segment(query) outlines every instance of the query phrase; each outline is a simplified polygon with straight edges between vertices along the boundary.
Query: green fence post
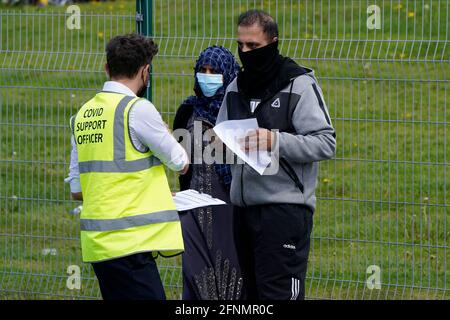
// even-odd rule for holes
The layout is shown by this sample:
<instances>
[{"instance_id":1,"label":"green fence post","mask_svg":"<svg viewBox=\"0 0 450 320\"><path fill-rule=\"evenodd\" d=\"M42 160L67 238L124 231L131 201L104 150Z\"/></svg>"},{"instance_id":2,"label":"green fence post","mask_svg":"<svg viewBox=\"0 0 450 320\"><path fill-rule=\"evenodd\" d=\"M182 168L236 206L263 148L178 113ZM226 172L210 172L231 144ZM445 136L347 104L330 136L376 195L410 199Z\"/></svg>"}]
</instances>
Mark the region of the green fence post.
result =
<instances>
[{"instance_id":1,"label":"green fence post","mask_svg":"<svg viewBox=\"0 0 450 320\"><path fill-rule=\"evenodd\" d=\"M136 0L136 33L149 37L153 37L153 0ZM152 77L153 79L152 71L152 67L150 70L150 88L147 89L144 97L151 101L152 97L152 92L153 84Z\"/></svg>"}]
</instances>

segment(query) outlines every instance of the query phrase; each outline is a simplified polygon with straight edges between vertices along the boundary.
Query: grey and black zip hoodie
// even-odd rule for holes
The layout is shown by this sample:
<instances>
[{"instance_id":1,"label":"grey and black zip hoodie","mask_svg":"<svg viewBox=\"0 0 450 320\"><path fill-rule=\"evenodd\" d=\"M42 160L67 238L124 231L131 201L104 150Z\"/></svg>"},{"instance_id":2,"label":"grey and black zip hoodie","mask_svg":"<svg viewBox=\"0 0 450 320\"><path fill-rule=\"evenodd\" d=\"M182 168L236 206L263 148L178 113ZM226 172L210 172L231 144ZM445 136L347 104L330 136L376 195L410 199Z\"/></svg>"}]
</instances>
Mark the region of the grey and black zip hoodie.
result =
<instances>
[{"instance_id":1,"label":"grey and black zip hoodie","mask_svg":"<svg viewBox=\"0 0 450 320\"><path fill-rule=\"evenodd\" d=\"M282 203L307 205L314 213L316 204L315 188L317 183L318 161L329 159L335 155L336 137L324 99L323 94L314 75L313 70L299 66L292 60L288 58L283 58L283 62L272 85L260 99L254 99L239 91L237 78L228 86L225 95L217 120L216 124L228 120L256 118L260 127L270 130L278 130L275 134L275 140L272 150L272 163L278 161L279 167L275 174L265 174L274 170L267 170L262 176L247 164L231 164L232 178L230 197L233 204L241 207L257 205ZM252 113L251 106L257 106Z\"/></svg>"}]
</instances>

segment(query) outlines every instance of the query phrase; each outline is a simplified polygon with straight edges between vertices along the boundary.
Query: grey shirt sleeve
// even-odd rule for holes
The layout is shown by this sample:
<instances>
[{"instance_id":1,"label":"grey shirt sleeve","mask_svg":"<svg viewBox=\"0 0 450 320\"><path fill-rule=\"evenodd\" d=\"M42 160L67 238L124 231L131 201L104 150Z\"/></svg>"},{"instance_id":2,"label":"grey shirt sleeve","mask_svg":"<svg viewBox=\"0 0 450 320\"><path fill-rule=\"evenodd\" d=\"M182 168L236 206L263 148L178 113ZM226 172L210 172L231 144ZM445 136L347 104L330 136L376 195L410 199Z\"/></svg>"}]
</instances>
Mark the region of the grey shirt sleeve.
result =
<instances>
[{"instance_id":1,"label":"grey shirt sleeve","mask_svg":"<svg viewBox=\"0 0 450 320\"><path fill-rule=\"evenodd\" d=\"M324 100L320 89L315 82L312 82L305 86L295 110L292 119L296 134L292 134L284 132L277 132L273 150L278 150L280 156L285 158L289 161L300 163L305 163L318 161L332 158L335 154L336 143L335 136L335 132L332 126Z\"/></svg>"},{"instance_id":2,"label":"grey shirt sleeve","mask_svg":"<svg viewBox=\"0 0 450 320\"><path fill-rule=\"evenodd\" d=\"M235 78L227 87L225 91L224 97L218 115L216 119L216 125L224 121L228 121L227 102L227 97L229 92L232 91L236 91L237 89L237 78Z\"/></svg>"},{"instance_id":3,"label":"grey shirt sleeve","mask_svg":"<svg viewBox=\"0 0 450 320\"><path fill-rule=\"evenodd\" d=\"M227 105L226 100L227 94L225 94L224 98L221 105L218 115L216 119L216 125L224 121L228 120L227 109Z\"/></svg>"}]
</instances>

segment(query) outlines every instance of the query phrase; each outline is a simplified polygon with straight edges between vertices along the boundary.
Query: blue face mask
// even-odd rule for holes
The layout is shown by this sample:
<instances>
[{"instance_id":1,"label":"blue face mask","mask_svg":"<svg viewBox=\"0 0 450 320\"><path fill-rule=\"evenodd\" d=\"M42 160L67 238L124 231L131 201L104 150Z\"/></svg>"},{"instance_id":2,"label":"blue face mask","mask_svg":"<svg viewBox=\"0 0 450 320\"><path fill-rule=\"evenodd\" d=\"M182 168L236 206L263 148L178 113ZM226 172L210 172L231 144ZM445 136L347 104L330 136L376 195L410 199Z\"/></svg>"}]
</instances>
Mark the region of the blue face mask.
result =
<instances>
[{"instance_id":1,"label":"blue face mask","mask_svg":"<svg viewBox=\"0 0 450 320\"><path fill-rule=\"evenodd\" d=\"M218 89L222 87L223 85L223 79L222 74L212 74L200 73L196 73L196 76L200 87L203 93L206 97L211 97L215 95Z\"/></svg>"}]
</instances>

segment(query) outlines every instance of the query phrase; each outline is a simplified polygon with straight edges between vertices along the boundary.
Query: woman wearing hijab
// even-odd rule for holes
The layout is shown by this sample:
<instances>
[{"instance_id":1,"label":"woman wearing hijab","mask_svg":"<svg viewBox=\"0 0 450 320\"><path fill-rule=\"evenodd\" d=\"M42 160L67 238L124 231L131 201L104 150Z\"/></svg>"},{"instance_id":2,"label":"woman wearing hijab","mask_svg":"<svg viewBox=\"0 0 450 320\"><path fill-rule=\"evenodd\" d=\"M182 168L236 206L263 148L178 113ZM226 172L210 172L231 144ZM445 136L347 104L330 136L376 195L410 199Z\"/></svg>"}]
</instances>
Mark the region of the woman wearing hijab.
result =
<instances>
[{"instance_id":1,"label":"woman wearing hijab","mask_svg":"<svg viewBox=\"0 0 450 320\"><path fill-rule=\"evenodd\" d=\"M232 204L200 208L179 213L181 222L185 247L182 264L183 276L183 291L182 298L186 300L233 300L241 298L243 281L238 263L233 234L233 213ZM229 204L229 191L231 180L231 174L229 165L216 163L210 164L203 163L195 164L193 159L195 144L203 150L210 143L198 137L194 137L194 124L202 129L202 134L207 130L213 128L223 99L226 88L236 76L240 68L231 52L222 46L212 46L205 49L199 56L195 66L195 82L194 89L195 95L187 98L178 109L174 120L173 129L185 129L189 131L191 144L190 151L192 164L187 174L180 176L180 190L193 189L223 200ZM183 146L186 141L180 141Z\"/></svg>"}]
</instances>

